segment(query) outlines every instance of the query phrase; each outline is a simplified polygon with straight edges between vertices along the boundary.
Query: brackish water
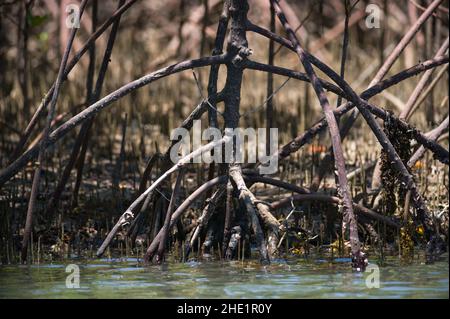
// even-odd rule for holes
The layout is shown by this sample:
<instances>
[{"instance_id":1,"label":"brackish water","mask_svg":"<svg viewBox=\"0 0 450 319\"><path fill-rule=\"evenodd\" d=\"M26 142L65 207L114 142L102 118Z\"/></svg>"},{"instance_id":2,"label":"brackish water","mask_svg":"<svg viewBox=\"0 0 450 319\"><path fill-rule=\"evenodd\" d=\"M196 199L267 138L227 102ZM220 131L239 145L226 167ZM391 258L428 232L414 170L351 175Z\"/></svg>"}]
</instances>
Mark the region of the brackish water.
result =
<instances>
[{"instance_id":1,"label":"brackish water","mask_svg":"<svg viewBox=\"0 0 450 319\"><path fill-rule=\"evenodd\" d=\"M297 259L264 267L252 262L210 262L167 263L163 265L143 267L137 259L131 258L124 260L74 260L60 263L25 266L0 266L0 298L449 298L449 266L447 254L441 260L431 265L425 265L417 261L408 265L400 265L398 258L391 257L387 259L384 266L379 268L380 287L369 289L366 285L369 273L356 273L351 271L348 259L336 259L332 261L320 259L311 260ZM80 288L66 288L66 267L70 262L79 266L80 280Z\"/></svg>"}]
</instances>

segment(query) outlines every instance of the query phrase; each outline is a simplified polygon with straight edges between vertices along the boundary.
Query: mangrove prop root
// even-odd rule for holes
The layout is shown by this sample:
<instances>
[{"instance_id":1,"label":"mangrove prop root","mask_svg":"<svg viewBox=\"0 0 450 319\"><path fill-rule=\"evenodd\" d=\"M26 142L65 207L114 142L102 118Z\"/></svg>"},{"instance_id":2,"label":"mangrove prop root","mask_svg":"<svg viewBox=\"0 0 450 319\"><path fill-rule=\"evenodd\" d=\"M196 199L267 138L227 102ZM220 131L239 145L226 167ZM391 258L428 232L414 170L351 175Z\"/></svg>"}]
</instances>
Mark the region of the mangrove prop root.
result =
<instances>
[{"instance_id":1,"label":"mangrove prop root","mask_svg":"<svg viewBox=\"0 0 450 319\"><path fill-rule=\"evenodd\" d=\"M344 216L343 227L347 224L349 225L353 269L364 271L367 261L361 250L361 245L359 241L356 219L353 210L352 200L347 181L345 163L341 144L341 140L338 126L331 107L321 84L316 75L309 60L301 46L294 32L288 22L277 0L270 0L280 21L287 33L290 40L294 47L295 51L304 67L321 105L323 109L330 133L337 172L339 184L338 188L340 195L343 199Z\"/></svg>"},{"instance_id":2,"label":"mangrove prop root","mask_svg":"<svg viewBox=\"0 0 450 319\"><path fill-rule=\"evenodd\" d=\"M410 169L426 150L430 150L435 158L445 164L449 165L449 152L436 141L448 128L448 115L436 129L425 134L410 125L406 120L435 67L448 63L448 37L432 59L422 62L387 79L382 80L407 45L443 0L434 0L405 34L383 64L365 91L358 95L344 79L345 64L348 41L348 25L345 26L340 70L339 74L303 48L287 20L278 0L270 0L270 31L250 22L247 17L249 7L246 0L225 0L218 24L212 56L175 63L131 82L102 98L100 93L121 15L137 0L120 0L118 10L91 35L80 51L68 62L68 54L75 32L73 31L55 82L40 104L17 144L8 166L0 171L0 188L31 160L38 158L26 220L22 254L22 261L26 258L40 174L46 149L61 139L77 126L81 125L69 162L56 188L55 195L49 206L51 211L57 204L79 152L79 177L75 189L79 188L90 128L96 115L114 102L143 86L175 73L201 67L210 67L206 98L199 103L180 126L189 130L207 111L209 126L219 127L218 113L223 114L224 128L233 129L239 127L241 94L243 74L246 69L268 72L266 124L269 129L273 122L273 75L277 74L309 83L317 95L324 117L299 136L273 154L281 159L287 157L328 127L332 142L327 162L334 162L336 168L338 197L315 192L329 165L323 162L325 169L320 170L309 189L268 177L246 172L238 163L219 166L219 177L214 178L216 166L210 165L207 183L202 184L175 209L184 167L194 158L224 143L234 142L228 135L217 141L211 142L192 152L173 165L169 156L178 140L172 141L165 153L155 155L149 162L145 170L134 201L120 217L98 250L96 255L101 256L121 228L130 225L128 232L135 239L143 224L145 212L149 206L155 210L151 224L152 240L145 255L147 263L156 255L158 261L162 261L170 239L172 227L177 226L179 242L183 240L187 231L180 222L182 214L206 193L209 198L205 204L200 217L190 225L190 236L185 253L186 260L193 245L200 246L206 230L206 238L203 245L208 252L217 239L221 240L222 256L229 259L249 254L250 232L258 248L261 262L267 263L279 256L280 232L284 229L273 215L274 211L296 202L312 201L330 203L342 208L342 227L344 235L348 229L351 249L352 267L362 271L368 265L359 239L357 218L361 217L361 223L374 240L380 241L370 221L379 221L400 230L402 249L407 252L412 239L412 222L425 228L427 261L432 261L441 244L441 240L422 196L419 192ZM375 210L354 202L348 184L342 143L360 113L382 147L382 172L386 215L379 214ZM96 86L91 98L87 99L89 106L52 131L52 120L60 87L83 54L93 47L95 41L111 24L113 25ZM422 72L425 72L399 117L367 101L373 96ZM274 45L275 41L297 54L305 73L274 66ZM252 184L259 182L276 186L296 194L271 203L260 201L250 189ZM269 38L268 64L250 60L251 51L246 37L249 30ZM40 142L22 152L38 120L48 106L49 116ZM167 207L161 196L155 194L175 171L179 173ZM147 188L147 184L153 166L159 159L162 163L162 172L159 178ZM222 91L217 91L219 68L226 65L226 81ZM324 90L338 95L338 105L334 110L331 106ZM276 16L286 32L287 38L275 34L275 20ZM339 118L350 110L354 111L340 131L338 125ZM318 78L313 65L330 78L332 82ZM412 156L410 140L418 141L419 149ZM224 102L224 113L217 112L218 102ZM409 215L409 201L416 209L416 214ZM379 117L384 123L384 131L374 118ZM228 43L224 54L225 37L230 28ZM121 152L123 156L125 141L123 137ZM346 7L346 24L350 13ZM119 178L113 180L117 190ZM201 94L201 83L195 78ZM135 219L134 213L139 213L139 220ZM403 208L403 219L398 217ZM341 105L342 98L348 101ZM83 9L87 0L82 2ZM161 205L155 205L157 199Z\"/></svg>"}]
</instances>

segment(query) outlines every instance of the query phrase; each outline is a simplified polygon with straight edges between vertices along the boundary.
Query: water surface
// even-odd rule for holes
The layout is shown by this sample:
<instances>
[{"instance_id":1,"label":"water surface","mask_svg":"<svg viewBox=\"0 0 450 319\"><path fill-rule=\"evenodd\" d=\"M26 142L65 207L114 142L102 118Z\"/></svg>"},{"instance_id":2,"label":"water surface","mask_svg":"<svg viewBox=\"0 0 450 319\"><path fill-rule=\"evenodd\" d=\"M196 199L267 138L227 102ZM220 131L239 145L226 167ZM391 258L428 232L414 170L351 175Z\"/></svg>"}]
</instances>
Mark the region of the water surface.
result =
<instances>
[{"instance_id":1,"label":"water surface","mask_svg":"<svg viewBox=\"0 0 450 319\"><path fill-rule=\"evenodd\" d=\"M58 264L46 264L26 266L0 266L0 298L449 298L449 273L448 255L433 265L424 265L418 261L408 265L400 265L397 258L390 258L380 270L380 287L369 289L366 285L366 280L369 273L352 273L347 259L336 259L332 261L320 259L310 260L300 259L277 263L264 267L252 262L210 262L167 263L163 265L144 267L137 259L129 258L125 260L74 260ZM80 289L70 289L66 287L66 267L69 263L78 264L80 271Z\"/></svg>"}]
</instances>

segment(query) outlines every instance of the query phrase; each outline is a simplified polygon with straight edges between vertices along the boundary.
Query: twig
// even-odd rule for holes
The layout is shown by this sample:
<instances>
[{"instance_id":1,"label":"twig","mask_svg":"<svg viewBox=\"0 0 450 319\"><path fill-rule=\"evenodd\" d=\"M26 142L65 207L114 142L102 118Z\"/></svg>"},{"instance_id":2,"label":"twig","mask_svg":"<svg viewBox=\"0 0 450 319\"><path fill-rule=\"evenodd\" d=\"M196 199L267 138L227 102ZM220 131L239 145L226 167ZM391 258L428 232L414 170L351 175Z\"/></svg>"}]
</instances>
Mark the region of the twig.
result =
<instances>
[{"instance_id":1,"label":"twig","mask_svg":"<svg viewBox=\"0 0 450 319\"><path fill-rule=\"evenodd\" d=\"M208 98L205 98L202 92L201 84L200 83L198 79L194 69L192 69L193 76L195 81L200 95L203 101L205 101L208 106L212 109L214 110L214 112L218 113L223 116L223 114L219 111L217 110L216 106L213 106L209 100Z\"/></svg>"},{"instance_id":2,"label":"twig","mask_svg":"<svg viewBox=\"0 0 450 319\"><path fill-rule=\"evenodd\" d=\"M407 119L409 119L423 102L429 95L433 90L436 85L444 74L448 71L448 67L442 67L439 71L436 76L431 83L427 86L426 90L422 92L422 93L413 106L410 113L408 114Z\"/></svg>"},{"instance_id":3,"label":"twig","mask_svg":"<svg viewBox=\"0 0 450 319\"><path fill-rule=\"evenodd\" d=\"M408 119L414 105L427 84L428 84L430 78L434 70L435 69L430 69L423 74L420 80L411 94L407 102L406 103L405 107L402 111L399 116L400 119ZM444 55L449 46L449 38L447 38L435 54L434 58Z\"/></svg>"},{"instance_id":4,"label":"twig","mask_svg":"<svg viewBox=\"0 0 450 319\"><path fill-rule=\"evenodd\" d=\"M269 103L276 94L288 83L291 78L290 77L284 81L275 91L271 92L271 93L260 105L249 110L240 116L241 117L246 117L256 112L267 104L267 108L269 108ZM273 124L267 124L267 128L271 128ZM265 140L269 141L270 136L267 136ZM273 74L272 72L268 72L268 74ZM268 113L272 114L272 111ZM271 151L269 149L267 152ZM268 146L269 148L269 143Z\"/></svg>"},{"instance_id":5,"label":"twig","mask_svg":"<svg viewBox=\"0 0 450 319\"><path fill-rule=\"evenodd\" d=\"M449 127L449 115L447 115L447 117L443 120L439 126L434 129L428 134L428 138L432 139L433 140L437 140ZM423 146L420 146L417 150L409 160L407 164L408 167L413 167L418 160L422 157L426 150Z\"/></svg>"}]
</instances>

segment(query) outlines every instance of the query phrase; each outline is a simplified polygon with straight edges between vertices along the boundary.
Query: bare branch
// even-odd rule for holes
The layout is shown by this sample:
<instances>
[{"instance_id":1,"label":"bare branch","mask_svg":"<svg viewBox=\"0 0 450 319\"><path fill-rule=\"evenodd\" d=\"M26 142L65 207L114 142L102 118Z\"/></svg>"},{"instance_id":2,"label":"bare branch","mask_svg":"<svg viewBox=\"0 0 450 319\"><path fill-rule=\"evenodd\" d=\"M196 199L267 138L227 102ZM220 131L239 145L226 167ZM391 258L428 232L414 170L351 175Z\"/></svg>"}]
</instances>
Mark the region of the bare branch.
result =
<instances>
[{"instance_id":1,"label":"bare branch","mask_svg":"<svg viewBox=\"0 0 450 319\"><path fill-rule=\"evenodd\" d=\"M189 69L211 65L225 63L229 57L225 54L220 56L208 57L180 62L151 73L140 78L125 85L96 102L61 125L50 134L46 147L52 145L64 136L71 130L77 126L90 118L112 103L132 92L142 87L167 76L173 74ZM0 172L0 187L11 178L31 160L37 156L39 145L36 145L28 150L11 164Z\"/></svg>"},{"instance_id":2,"label":"bare branch","mask_svg":"<svg viewBox=\"0 0 450 319\"><path fill-rule=\"evenodd\" d=\"M291 28L286 18L279 5L277 0L271 0L279 19L286 31L290 40L293 45L298 56L305 69L322 107L329 129L332 142L333 150L339 183L338 191L343 199L344 216L343 225L349 224L351 248L352 254L352 262L354 268L363 271L366 266L366 260L362 253L358 235L356 219L353 212L352 200L347 181L346 175L345 162L342 149L339 129L331 107L323 90L322 86L315 73L309 60L301 46L294 32Z\"/></svg>"}]
</instances>

